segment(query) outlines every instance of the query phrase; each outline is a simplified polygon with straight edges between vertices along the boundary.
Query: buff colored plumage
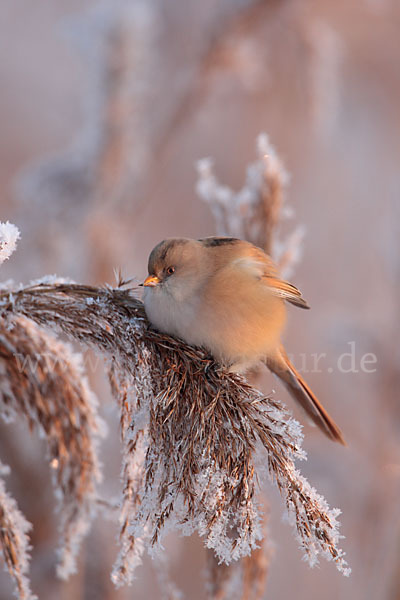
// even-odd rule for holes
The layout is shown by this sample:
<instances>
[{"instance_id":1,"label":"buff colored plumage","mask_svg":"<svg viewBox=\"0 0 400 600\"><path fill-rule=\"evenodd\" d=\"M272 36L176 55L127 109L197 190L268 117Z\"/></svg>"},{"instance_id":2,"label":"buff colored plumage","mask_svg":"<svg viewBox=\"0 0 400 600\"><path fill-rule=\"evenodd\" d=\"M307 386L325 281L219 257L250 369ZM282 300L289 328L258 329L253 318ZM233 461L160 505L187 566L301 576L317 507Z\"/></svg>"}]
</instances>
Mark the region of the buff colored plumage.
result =
<instances>
[{"instance_id":1,"label":"buff colored plumage","mask_svg":"<svg viewBox=\"0 0 400 600\"><path fill-rule=\"evenodd\" d=\"M154 327L161 331L180 338L189 344L204 347L220 362L234 371L242 371L261 360L282 380L292 395L303 407L316 424L333 440L344 443L340 430L316 398L290 362L281 343L281 337L286 321L286 301L302 308L309 308L298 289L289 283L280 279L272 260L262 250L247 242L233 238L219 238L211 237L199 240L173 238L162 241L151 252L148 265L149 276L145 279L144 305L149 320Z\"/></svg>"}]
</instances>

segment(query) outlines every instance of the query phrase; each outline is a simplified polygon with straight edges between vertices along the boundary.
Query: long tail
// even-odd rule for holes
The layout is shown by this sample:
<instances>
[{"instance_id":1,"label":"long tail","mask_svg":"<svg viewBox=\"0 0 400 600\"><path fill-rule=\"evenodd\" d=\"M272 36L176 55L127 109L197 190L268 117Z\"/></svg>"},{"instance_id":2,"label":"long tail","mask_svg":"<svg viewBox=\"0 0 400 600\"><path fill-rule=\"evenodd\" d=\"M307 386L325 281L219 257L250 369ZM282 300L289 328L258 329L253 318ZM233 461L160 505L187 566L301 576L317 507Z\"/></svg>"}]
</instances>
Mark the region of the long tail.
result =
<instances>
[{"instance_id":1,"label":"long tail","mask_svg":"<svg viewBox=\"0 0 400 600\"><path fill-rule=\"evenodd\" d=\"M299 402L302 407L308 415L321 430L331 439L344 445L347 445L339 428L312 392L290 361L282 345L275 354L266 359L266 363L269 369L280 378L294 399Z\"/></svg>"}]
</instances>

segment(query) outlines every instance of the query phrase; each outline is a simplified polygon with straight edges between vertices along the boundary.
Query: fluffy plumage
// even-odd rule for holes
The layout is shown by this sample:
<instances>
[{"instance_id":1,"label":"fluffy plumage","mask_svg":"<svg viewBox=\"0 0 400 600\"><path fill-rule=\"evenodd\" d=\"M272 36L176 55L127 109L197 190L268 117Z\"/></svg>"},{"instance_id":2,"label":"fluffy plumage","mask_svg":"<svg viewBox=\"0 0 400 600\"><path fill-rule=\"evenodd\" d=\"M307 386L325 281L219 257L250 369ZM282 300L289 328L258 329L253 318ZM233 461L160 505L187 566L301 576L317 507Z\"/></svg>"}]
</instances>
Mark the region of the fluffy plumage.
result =
<instances>
[{"instance_id":1,"label":"fluffy plumage","mask_svg":"<svg viewBox=\"0 0 400 600\"><path fill-rule=\"evenodd\" d=\"M220 362L234 371L242 371L261 360L282 380L293 396L303 407L316 424L332 439L344 443L342 433L291 364L281 344L281 337L286 321L286 301L302 308L309 308L298 289L289 283L280 279L272 259L260 249L249 243L235 238L211 237L198 240L182 238L173 238L162 241L151 252L148 264L149 275L145 281L144 305L149 320L156 329L182 339L189 344L205 347Z\"/></svg>"}]
</instances>

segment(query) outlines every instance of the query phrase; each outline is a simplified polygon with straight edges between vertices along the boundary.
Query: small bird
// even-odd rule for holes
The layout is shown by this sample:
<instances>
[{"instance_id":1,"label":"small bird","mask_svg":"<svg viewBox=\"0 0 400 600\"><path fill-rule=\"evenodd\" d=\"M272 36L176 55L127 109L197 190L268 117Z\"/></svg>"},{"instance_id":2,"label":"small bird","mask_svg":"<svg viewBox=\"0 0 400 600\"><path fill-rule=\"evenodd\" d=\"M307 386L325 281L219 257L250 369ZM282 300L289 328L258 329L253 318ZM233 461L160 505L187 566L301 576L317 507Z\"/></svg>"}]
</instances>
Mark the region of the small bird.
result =
<instances>
[{"instance_id":1,"label":"small bird","mask_svg":"<svg viewBox=\"0 0 400 600\"><path fill-rule=\"evenodd\" d=\"M209 237L202 239L171 238L161 241L151 252L148 262L148 276L142 284L145 288L143 297L146 314L152 326L158 330L179 338L191 345L199 346L208 350L216 360L234 372L241 372L262 360L272 372L280 378L291 394L321 430L332 440L345 444L341 431L290 362L281 342L281 337L286 321L286 302L305 309L310 308L296 287L280 278L271 258L259 248L243 240L227 237Z\"/></svg>"}]
</instances>

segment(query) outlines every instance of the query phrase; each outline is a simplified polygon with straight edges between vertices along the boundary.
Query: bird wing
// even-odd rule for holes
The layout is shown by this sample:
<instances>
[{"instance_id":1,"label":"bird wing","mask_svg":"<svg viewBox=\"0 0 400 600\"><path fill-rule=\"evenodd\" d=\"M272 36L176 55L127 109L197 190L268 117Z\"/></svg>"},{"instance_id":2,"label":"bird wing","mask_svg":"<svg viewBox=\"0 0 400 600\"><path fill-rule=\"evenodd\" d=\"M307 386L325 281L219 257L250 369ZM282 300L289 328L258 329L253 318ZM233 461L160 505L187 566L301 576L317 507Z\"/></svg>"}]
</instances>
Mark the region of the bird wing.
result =
<instances>
[{"instance_id":1,"label":"bird wing","mask_svg":"<svg viewBox=\"0 0 400 600\"><path fill-rule=\"evenodd\" d=\"M273 295L275 295L299 307L307 309L310 308L302 296L301 292L292 284L279 278L276 267L271 258L260 249L249 244L246 255L238 257L234 262L254 275L258 279L262 280L268 287Z\"/></svg>"},{"instance_id":2,"label":"bird wing","mask_svg":"<svg viewBox=\"0 0 400 600\"><path fill-rule=\"evenodd\" d=\"M265 276L263 278L266 282L268 286L273 294L280 297L298 307L308 309L310 308L306 301L302 296L300 291L293 285L285 281L275 277Z\"/></svg>"}]
</instances>

